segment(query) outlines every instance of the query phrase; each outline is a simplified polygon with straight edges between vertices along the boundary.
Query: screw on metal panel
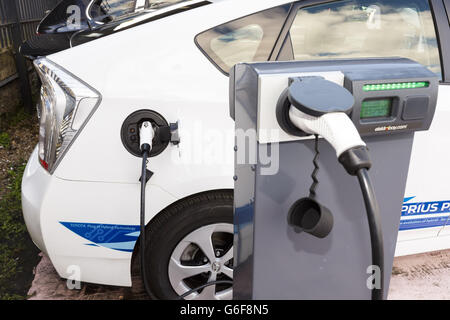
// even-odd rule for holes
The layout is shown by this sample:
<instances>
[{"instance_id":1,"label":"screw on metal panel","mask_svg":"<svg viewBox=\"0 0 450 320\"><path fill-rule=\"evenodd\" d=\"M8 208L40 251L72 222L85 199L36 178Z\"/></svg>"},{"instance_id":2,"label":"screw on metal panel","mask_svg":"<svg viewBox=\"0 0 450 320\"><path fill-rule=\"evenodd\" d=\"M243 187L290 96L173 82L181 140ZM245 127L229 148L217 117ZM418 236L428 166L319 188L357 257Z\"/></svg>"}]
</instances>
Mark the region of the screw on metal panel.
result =
<instances>
[{"instance_id":1,"label":"screw on metal panel","mask_svg":"<svg viewBox=\"0 0 450 320\"><path fill-rule=\"evenodd\" d=\"M239 178L235 175L233 178L234 181L237 181L238 179Z\"/></svg>"}]
</instances>

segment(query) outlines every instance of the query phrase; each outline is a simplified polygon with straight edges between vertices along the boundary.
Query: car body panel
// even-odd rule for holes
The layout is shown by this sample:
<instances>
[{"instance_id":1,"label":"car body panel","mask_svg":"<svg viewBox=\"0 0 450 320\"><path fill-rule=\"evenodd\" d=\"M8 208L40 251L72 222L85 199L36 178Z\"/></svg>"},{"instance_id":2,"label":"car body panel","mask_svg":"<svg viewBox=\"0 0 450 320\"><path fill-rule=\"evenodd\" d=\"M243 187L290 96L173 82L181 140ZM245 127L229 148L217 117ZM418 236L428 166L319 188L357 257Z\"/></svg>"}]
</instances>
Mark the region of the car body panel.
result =
<instances>
[{"instance_id":1,"label":"car body panel","mask_svg":"<svg viewBox=\"0 0 450 320\"><path fill-rule=\"evenodd\" d=\"M72 145L51 177L38 164L36 151L31 158L24 179L24 215L28 226L38 246L47 253L61 277L70 277L73 265L81 267L81 281L127 286L131 285L130 267L132 255L130 251L121 251L118 244L111 248L96 237L84 235L83 227L104 230L129 228L133 230L139 223L139 183L141 160L127 152L121 141L120 132L123 120L136 110L150 109L159 113L170 123L178 122L181 141L178 146L170 144L166 151L150 160L148 168L155 173L149 182L147 190L148 207L146 213L147 222L176 201L201 192L233 188L234 138L234 123L229 114L228 101L229 79L209 61L195 43L194 38L199 33L226 22L257 12L291 2L283 0L214 1L214 3L127 29L49 56L48 58L83 80L102 94L102 101L98 108ZM450 86L442 84L439 94L439 104L431 131L416 134L405 197L413 197L419 202L442 201L449 200L445 186L450 174L435 171L450 162L450 152L443 146L449 119ZM401 231L396 254L401 255L441 249L450 247L448 237L438 237L439 232L444 236L449 227L444 230L443 226ZM38 184L41 190L30 190Z\"/></svg>"},{"instance_id":2,"label":"car body panel","mask_svg":"<svg viewBox=\"0 0 450 320\"><path fill-rule=\"evenodd\" d=\"M38 218L46 251L60 276L66 278L70 277L74 267L81 269L81 281L124 286L131 286L131 253L100 246L66 227L63 223L130 226L139 225L139 182L141 159L133 156L127 152L120 139L120 130L123 120L134 111L145 108L157 111L170 122L179 121L181 142L178 147L171 145L163 154L151 159L149 167L155 173L147 187L148 206L146 210L147 221L177 200L205 191L233 188L233 163L234 123L228 113L228 78L219 72L204 56L194 43L194 37L198 33L217 24L217 17L203 18L213 13L205 6L99 39L47 57L84 80L102 94L102 102L48 181L42 181L38 175L24 176L24 185L39 185L44 191L43 204L36 210L26 209L23 215ZM244 3L237 9L221 1L218 6L228 5L227 9L221 8L216 9L224 12L220 19L225 22L247 12L252 13L255 7ZM188 26L182 29L170 31L173 22ZM273 1L260 1L260 9L273 5ZM29 163L39 163L35 152ZM138 54L133 59L128 58L131 52ZM189 22L193 19L200 22L194 26ZM38 164L36 170L45 172ZM182 61L196 61L196 65ZM174 40L168 43L166 37L170 37ZM155 46L164 50L152 50ZM141 40L148 37L148 43ZM199 137L205 143L198 143ZM196 154L203 155L198 160ZM205 130L211 134L204 135ZM165 33L158 32L167 29Z\"/></svg>"},{"instance_id":3,"label":"car body panel","mask_svg":"<svg viewBox=\"0 0 450 320\"><path fill-rule=\"evenodd\" d=\"M56 270L61 277L69 278L77 267L81 271L80 280L87 282L125 286L131 286L130 268L132 249L139 235L139 204L138 197L140 186L137 180L133 183L84 182L64 180L48 174L39 164L36 147L25 170L22 187L22 202L24 210L24 216L30 233L36 245L49 256ZM158 201L147 201L146 214L150 218L177 200L172 195L158 187L149 183L146 190L148 199L158 199ZM39 184L39 188L34 187ZM127 236L124 240L122 236ZM130 230L125 232L121 230Z\"/></svg>"}]
</instances>

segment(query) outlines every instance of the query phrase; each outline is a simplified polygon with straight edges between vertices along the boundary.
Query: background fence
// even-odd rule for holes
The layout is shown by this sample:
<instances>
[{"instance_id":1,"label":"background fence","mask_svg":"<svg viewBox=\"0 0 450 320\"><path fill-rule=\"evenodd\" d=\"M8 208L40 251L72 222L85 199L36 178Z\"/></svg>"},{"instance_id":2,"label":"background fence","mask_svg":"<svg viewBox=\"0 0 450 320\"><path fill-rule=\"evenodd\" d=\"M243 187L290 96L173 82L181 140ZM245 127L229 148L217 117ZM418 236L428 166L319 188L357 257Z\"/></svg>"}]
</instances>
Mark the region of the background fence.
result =
<instances>
[{"instance_id":1,"label":"background fence","mask_svg":"<svg viewBox=\"0 0 450 320\"><path fill-rule=\"evenodd\" d=\"M35 35L37 26L40 21L44 16L47 11L53 9L60 0L0 0L0 48L13 47L12 29L14 25L19 22L22 40L26 40Z\"/></svg>"},{"instance_id":2,"label":"background fence","mask_svg":"<svg viewBox=\"0 0 450 320\"><path fill-rule=\"evenodd\" d=\"M32 100L31 89L28 76L29 68L24 58L19 54L19 48L22 43L35 35L38 24L45 15L47 11L52 9L62 0L0 0L0 49L9 48L13 51L17 73L5 79L0 79L0 89L18 78L20 79L20 94L22 98L22 102L26 110L31 111L33 107Z\"/></svg>"}]
</instances>

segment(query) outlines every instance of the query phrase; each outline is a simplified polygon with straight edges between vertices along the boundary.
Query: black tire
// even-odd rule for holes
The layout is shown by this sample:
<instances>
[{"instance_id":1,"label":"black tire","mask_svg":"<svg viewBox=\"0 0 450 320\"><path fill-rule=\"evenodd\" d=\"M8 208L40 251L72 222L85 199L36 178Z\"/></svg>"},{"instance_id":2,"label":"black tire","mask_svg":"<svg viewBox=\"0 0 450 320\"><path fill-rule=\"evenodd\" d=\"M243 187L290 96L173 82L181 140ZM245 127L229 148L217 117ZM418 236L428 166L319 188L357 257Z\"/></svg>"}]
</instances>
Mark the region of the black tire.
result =
<instances>
[{"instance_id":1,"label":"black tire","mask_svg":"<svg viewBox=\"0 0 450 320\"><path fill-rule=\"evenodd\" d=\"M157 216L152 221L146 228L146 274L151 292L151 299L173 300L179 297L173 289L169 279L168 270L168 263L173 251L181 240L196 229L212 224L221 223L233 223L233 192L231 191L217 191L199 194L176 203L163 211ZM140 250L138 245L133 258L132 275L132 292L133 298L148 298L145 292L140 273Z\"/></svg>"}]
</instances>

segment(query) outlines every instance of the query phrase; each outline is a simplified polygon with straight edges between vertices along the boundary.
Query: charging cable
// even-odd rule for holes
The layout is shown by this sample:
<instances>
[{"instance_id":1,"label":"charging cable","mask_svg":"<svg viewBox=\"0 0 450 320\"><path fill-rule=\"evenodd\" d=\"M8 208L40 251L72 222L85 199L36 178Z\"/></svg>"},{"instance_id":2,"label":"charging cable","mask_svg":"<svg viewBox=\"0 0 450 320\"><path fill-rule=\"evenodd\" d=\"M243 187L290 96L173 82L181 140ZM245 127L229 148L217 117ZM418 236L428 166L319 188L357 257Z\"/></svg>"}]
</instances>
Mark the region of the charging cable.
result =
<instances>
[{"instance_id":1,"label":"charging cable","mask_svg":"<svg viewBox=\"0 0 450 320\"><path fill-rule=\"evenodd\" d=\"M372 256L372 265L380 267L380 278L381 286L372 288L372 300L383 300L384 260L384 254L383 241L379 209L374 190L369 177L368 171L371 167L371 163L366 145L362 140L352 121L345 113L337 112L327 113L319 117L310 116L291 106L289 114L292 123L308 134L320 135L327 140L336 151L339 161L350 175L358 177L363 196L366 209L370 232Z\"/></svg>"},{"instance_id":2,"label":"charging cable","mask_svg":"<svg viewBox=\"0 0 450 320\"><path fill-rule=\"evenodd\" d=\"M153 173L147 169L147 162L151 152L155 135L155 131L150 121L144 121L140 127L140 148L142 155L142 172L140 181L141 185L140 212L140 265L142 281L146 292L149 297L152 297L148 282L146 272L145 251L145 228L146 224L145 213L145 202L146 198L145 195L146 185ZM210 282L190 290L179 297L180 300L208 286L219 284L233 284L233 282L228 280L219 280Z\"/></svg>"},{"instance_id":3,"label":"charging cable","mask_svg":"<svg viewBox=\"0 0 450 320\"><path fill-rule=\"evenodd\" d=\"M150 121L146 121L141 124L140 130L140 147L142 154L142 172L140 181L141 183L140 208L140 261L141 275L145 290L149 297L152 297L149 287L146 274L145 251L145 228L146 224L145 213L145 202L146 198L145 195L146 185L152 174L147 168L147 162L151 152L153 144L153 140L155 135L154 129Z\"/></svg>"},{"instance_id":4,"label":"charging cable","mask_svg":"<svg viewBox=\"0 0 450 320\"><path fill-rule=\"evenodd\" d=\"M372 300L383 300L384 282L384 248L379 209L368 171L372 166L367 147L349 116L355 102L351 93L341 86L319 77L307 77L293 79L288 89L284 92L277 108L284 114L289 107L288 115L289 119L285 119L281 124L289 123L303 132L310 135L316 135L316 162L317 156L317 135L321 136L330 143L335 150L339 161L350 175L357 176L364 200L370 232L372 259L372 265L380 269L380 287L371 287L372 293ZM303 230L320 238L327 236L331 230L332 216L328 209L322 206L313 199L303 199L296 202L288 214L290 225L308 226ZM315 212L321 217L315 225L309 223L308 212ZM315 196L315 188L312 188L312 196Z\"/></svg>"},{"instance_id":5,"label":"charging cable","mask_svg":"<svg viewBox=\"0 0 450 320\"><path fill-rule=\"evenodd\" d=\"M357 176L359 182L363 197L367 214L371 243L372 264L380 269L380 287L378 288L374 286L372 290L372 300L382 300L384 296L384 248L380 214L378 204L368 171L371 167L368 150L366 147L360 147L356 148L353 148L342 153L339 157L339 161L346 170L349 175Z\"/></svg>"}]
</instances>

